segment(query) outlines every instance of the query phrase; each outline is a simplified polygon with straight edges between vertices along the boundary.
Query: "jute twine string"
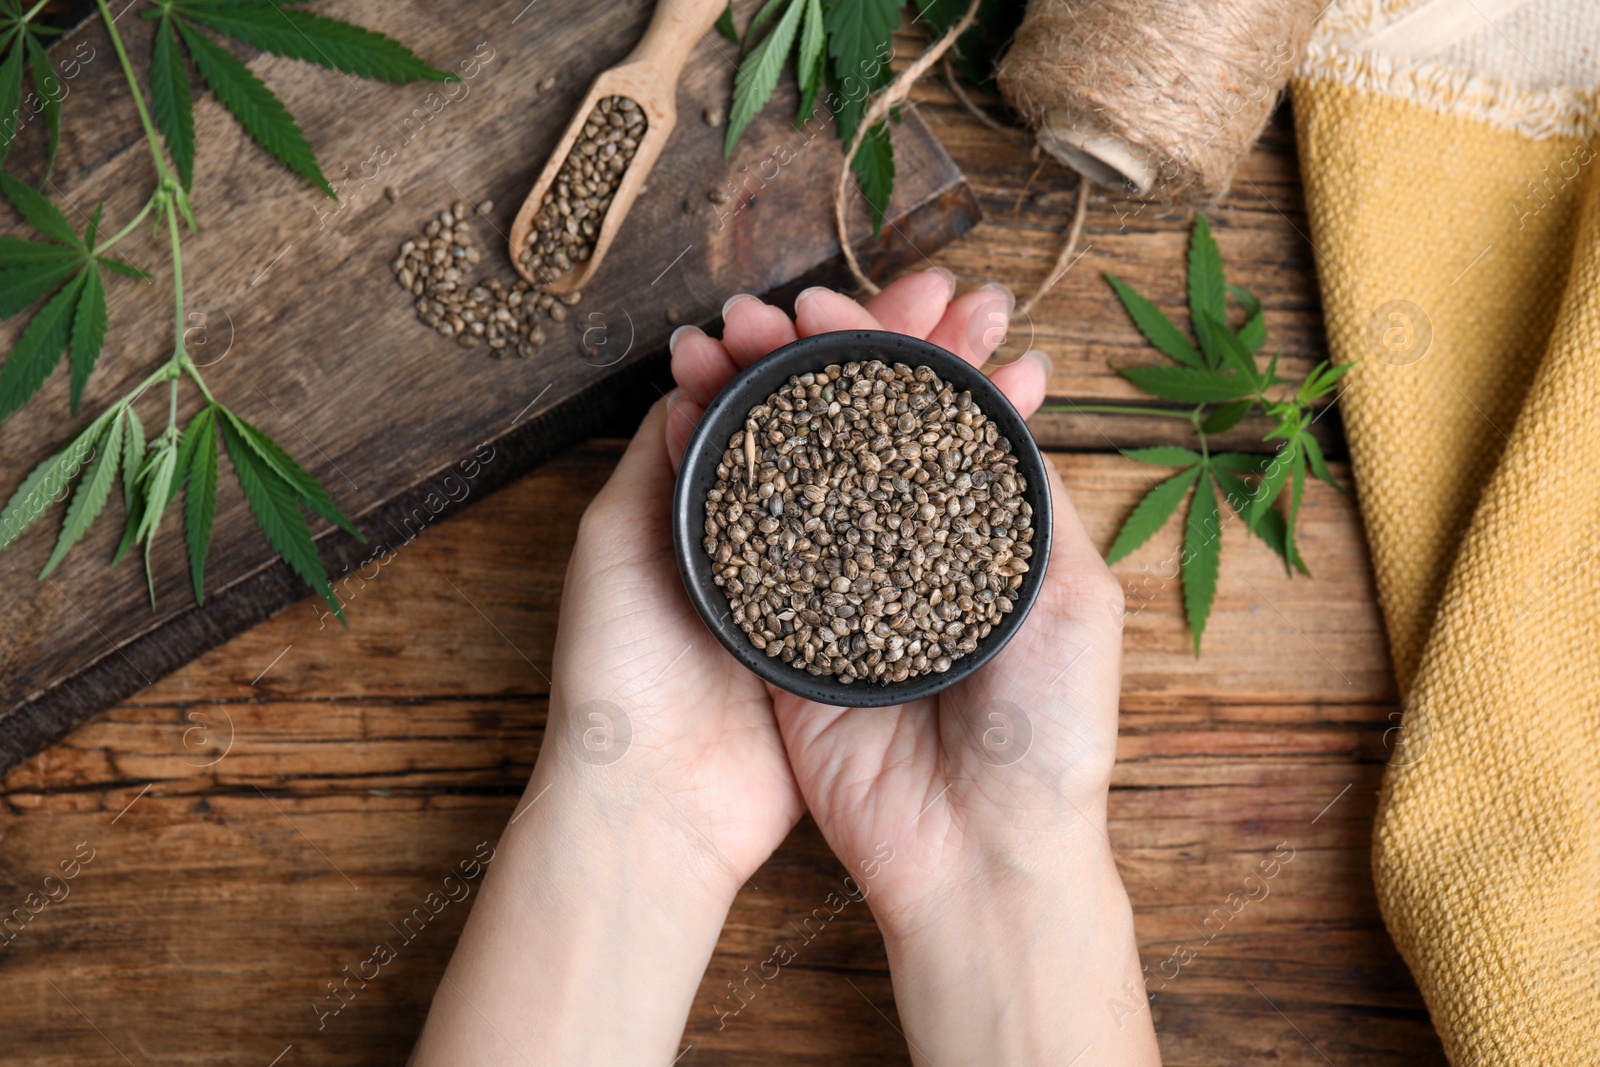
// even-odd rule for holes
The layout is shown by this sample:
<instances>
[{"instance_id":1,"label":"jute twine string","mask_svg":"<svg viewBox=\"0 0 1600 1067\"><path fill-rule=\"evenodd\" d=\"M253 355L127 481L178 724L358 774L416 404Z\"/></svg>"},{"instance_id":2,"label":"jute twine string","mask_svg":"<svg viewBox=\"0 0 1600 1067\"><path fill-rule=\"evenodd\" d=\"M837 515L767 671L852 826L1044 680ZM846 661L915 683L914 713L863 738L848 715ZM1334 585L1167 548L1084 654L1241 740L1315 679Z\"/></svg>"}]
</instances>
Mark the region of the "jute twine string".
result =
<instances>
[{"instance_id":1,"label":"jute twine string","mask_svg":"<svg viewBox=\"0 0 1600 1067\"><path fill-rule=\"evenodd\" d=\"M1065 274L1075 260L1075 255L1085 222L1089 197L1093 184L1089 179L1080 176L1074 214L1058 256L1050 272L1029 297L1014 309L1012 319L1027 318L1037 304Z\"/></svg>"},{"instance_id":2,"label":"jute twine string","mask_svg":"<svg viewBox=\"0 0 1600 1067\"><path fill-rule=\"evenodd\" d=\"M975 22L980 0L973 0L961 20L900 73L872 102L862 119L845 154L836 184L834 209L837 235L847 264L858 286L870 295L876 295L882 289L864 273L851 244L846 217L852 163L868 131L885 119L891 109L906 98L915 82L944 58L945 74L960 101L994 128L1005 128L984 113L956 87L946 54L959 38ZM1061 250L1049 274L1029 298L1014 309L1013 319L1025 318L1064 274L1071 263L1084 226L1091 182L1083 178L1079 183L1075 212Z\"/></svg>"},{"instance_id":3,"label":"jute twine string","mask_svg":"<svg viewBox=\"0 0 1600 1067\"><path fill-rule=\"evenodd\" d=\"M852 163L867 133L887 117L891 109L906 98L915 82L937 63L975 21L981 0L972 0L962 19L894 78L890 85L874 98L863 116L847 149L836 184L834 209L837 235L847 264L858 285L870 295L875 295L882 290L862 270L851 244L846 217Z\"/></svg>"},{"instance_id":4,"label":"jute twine string","mask_svg":"<svg viewBox=\"0 0 1600 1067\"><path fill-rule=\"evenodd\" d=\"M970 114L988 128L1002 132L1021 132L1019 128L1002 123L996 120L974 102L962 86L947 52L942 59L941 68L947 89Z\"/></svg>"}]
</instances>

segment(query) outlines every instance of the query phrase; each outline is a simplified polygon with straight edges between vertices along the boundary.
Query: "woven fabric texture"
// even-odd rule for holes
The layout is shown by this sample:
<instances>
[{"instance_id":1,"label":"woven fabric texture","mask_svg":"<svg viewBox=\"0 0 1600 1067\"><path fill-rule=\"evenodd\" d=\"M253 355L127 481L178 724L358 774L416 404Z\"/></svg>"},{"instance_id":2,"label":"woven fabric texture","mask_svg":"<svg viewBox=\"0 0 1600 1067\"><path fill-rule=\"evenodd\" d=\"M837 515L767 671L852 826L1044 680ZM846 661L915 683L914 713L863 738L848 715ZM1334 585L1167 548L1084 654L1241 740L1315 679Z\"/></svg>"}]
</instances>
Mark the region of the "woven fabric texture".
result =
<instances>
[{"instance_id":1,"label":"woven fabric texture","mask_svg":"<svg viewBox=\"0 0 1600 1067\"><path fill-rule=\"evenodd\" d=\"M1331 353L1338 362L1358 361L1340 403L1404 710L1383 787L1374 836L1374 875L1382 912L1456 1067L1600 1064L1600 663L1600 180L1600 126L1587 138L1567 132L1585 121L1547 121L1565 100L1527 100L1539 122L1497 122L1525 102L1515 94L1425 71L1366 68L1346 55L1301 69L1292 87L1304 185ZM1494 98L1481 115L1459 102Z\"/></svg>"}]
</instances>

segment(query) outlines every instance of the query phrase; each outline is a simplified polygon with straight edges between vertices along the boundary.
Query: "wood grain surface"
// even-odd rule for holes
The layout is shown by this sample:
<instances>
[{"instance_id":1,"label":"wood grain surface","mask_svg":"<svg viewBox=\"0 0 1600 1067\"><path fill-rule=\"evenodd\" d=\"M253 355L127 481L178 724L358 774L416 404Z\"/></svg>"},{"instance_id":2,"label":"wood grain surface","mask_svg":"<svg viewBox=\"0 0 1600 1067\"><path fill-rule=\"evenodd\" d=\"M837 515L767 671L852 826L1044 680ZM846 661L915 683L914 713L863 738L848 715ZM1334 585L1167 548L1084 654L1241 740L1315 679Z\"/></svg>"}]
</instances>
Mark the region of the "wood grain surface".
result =
<instances>
[{"instance_id":1,"label":"wood grain surface","mask_svg":"<svg viewBox=\"0 0 1600 1067\"><path fill-rule=\"evenodd\" d=\"M454 864L499 835L538 753L561 576L579 515L620 454L620 442L597 442L567 455L406 546L354 596L348 633L309 601L214 651L39 756L5 780L0 901L10 910L83 841L95 851L63 902L45 907L0 952L0 1015L15 1063L116 1063L108 1038L136 1063L264 1064L292 1044L284 1063L397 1063L405 1056L467 909L451 907L321 1032L314 1008L342 967L366 956ZM1266 548L1226 528L1220 591L1205 658L1191 657L1175 585L1153 586L1129 621L1127 676L1110 826L1151 973L1171 975L1152 1003L1168 1064L1322 1063L1318 1050L1337 1064L1440 1062L1418 997L1380 927L1367 868L1369 826L1394 700L1355 513L1346 496L1313 489L1304 515L1307 558L1320 577L1290 581ZM846 908L725 1027L726 987L824 900L845 873L807 820L739 896L694 1007L684 1061L707 1064L907 1062L894 1017L885 959L869 913ZM1144 482L1119 456L1058 453L1065 480L1098 543L1106 544ZM1225 921L1215 915L1252 869L1284 843L1293 853L1264 897ZM1176 526L1117 569L1134 584L1172 548Z\"/></svg>"},{"instance_id":2,"label":"wood grain surface","mask_svg":"<svg viewBox=\"0 0 1600 1067\"><path fill-rule=\"evenodd\" d=\"M620 440L592 440L492 496L473 488L459 517L435 526L347 587L352 625L343 631L311 600L219 647L37 756L0 783L0 915L9 913L81 850L93 849L63 901L43 907L0 951L0 1021L8 1062L32 1064L390 1064L403 1062L471 902L449 906L321 1031L313 1005L458 863L504 827L539 750L561 579L579 516L620 455ZM1160 577L1180 537L1176 522L1115 569L1130 589L1126 673L1109 833L1131 896L1165 1062L1171 1067L1265 1064L1414 1067L1445 1063L1418 994L1383 929L1370 885L1370 822L1398 707L1354 496L1311 486L1302 517L1304 553L1316 579L1288 578L1271 553L1232 524L1224 529L1220 587L1202 659L1191 655L1177 584ZM849 905L734 1017L726 989L837 889L844 870L806 819L736 901L685 1031L683 1064L907 1064L881 942L867 910ZM1181 318L1182 262L1190 216L1095 196L1088 223L1089 252L1035 314L1035 343L1054 357L1057 400L1132 396L1109 367L1153 360L1098 278L1112 269ZM981 127L930 83L916 106L970 178L986 218L967 238L930 257L972 283L995 277L1023 290L1049 268L1074 190L1072 178L1032 160L1024 137ZM1287 116L1281 114L1212 218L1229 267L1266 298L1270 338L1297 372L1321 355L1312 251L1305 240ZM1149 477L1112 447L1168 439L1168 421L1063 414L1034 420L1094 538L1105 547ZM1227 902L1264 858L1289 854L1264 897L1238 909ZM1337 447L1337 407L1322 420Z\"/></svg>"},{"instance_id":3,"label":"wood grain surface","mask_svg":"<svg viewBox=\"0 0 1600 1067\"><path fill-rule=\"evenodd\" d=\"M533 359L492 359L485 348L464 349L422 325L387 267L399 245L458 197L497 204L479 231L485 270L513 281L502 235L595 74L623 58L639 37L654 5L645 0L593 5L574 0L481 0L439 19L436 6L408 0L379 6L333 3L326 10L391 33L461 79L456 85L368 83L263 54L250 66L280 93L306 130L341 200L329 200L267 157L210 94L198 100L194 205L203 230L184 242L188 342L218 398L293 452L378 546L455 511L460 494L502 484L562 449L629 416L663 388L661 353L675 321L710 323L730 290L788 293L838 271L830 205L815 191L831 181L840 157L832 122L792 128L792 92L749 128L733 158L722 160L722 133L700 118L708 107L724 105L734 68L726 41L709 34L695 50L680 87L681 120L590 290ZM0 614L9 624L0 652L0 772L91 715L298 598L304 589L268 549L224 460L203 608L193 602L179 521L168 519L152 553L158 610L152 614L137 558L107 567L121 533L115 504L46 584L31 581L49 555L60 519L54 511L0 556ZM127 88L98 19L58 42L55 54L81 56L67 101L61 156L48 190L70 216L85 219L104 199L107 227L119 228L148 194L152 171ZM976 209L950 159L914 114L898 130L900 180L883 241L873 242L858 204L855 232L886 271L970 228ZM79 425L126 393L170 352L173 327L169 285L112 280L109 342L85 394ZM66 373L0 427L0 491L8 495L37 463L68 440ZM334 572L373 553L319 520L312 527ZM117 250L166 279L166 247L142 231ZM150 21L131 17L120 25L133 55L148 55ZM166 393L158 390L138 403L152 432L165 425ZM22 157L6 165L24 178L42 178L41 161ZM200 397L186 388L179 416L186 421ZM26 316L0 330L7 349Z\"/></svg>"}]
</instances>

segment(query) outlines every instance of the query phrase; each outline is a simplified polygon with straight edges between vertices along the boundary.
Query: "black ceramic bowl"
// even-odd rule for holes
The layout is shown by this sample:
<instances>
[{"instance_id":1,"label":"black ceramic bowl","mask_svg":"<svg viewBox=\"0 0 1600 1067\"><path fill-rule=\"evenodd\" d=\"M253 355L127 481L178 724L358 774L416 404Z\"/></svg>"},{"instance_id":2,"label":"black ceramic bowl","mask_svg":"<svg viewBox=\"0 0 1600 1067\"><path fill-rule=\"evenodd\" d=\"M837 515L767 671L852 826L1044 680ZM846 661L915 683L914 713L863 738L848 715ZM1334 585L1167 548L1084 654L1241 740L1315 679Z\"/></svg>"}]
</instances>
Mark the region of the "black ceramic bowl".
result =
<instances>
[{"instance_id":1,"label":"black ceramic bowl","mask_svg":"<svg viewBox=\"0 0 1600 1067\"><path fill-rule=\"evenodd\" d=\"M810 337L776 350L736 375L706 410L685 452L676 484L673 508L673 532L678 566L691 601L712 633L739 661L769 683L801 697L836 706L880 707L930 696L956 684L985 665L1016 634L1034 603L1048 567L1052 522L1051 504L1043 459L1021 416L981 371L936 345L900 334L872 331L843 331ZM749 410L761 403L792 376L818 371L829 365L871 360L929 366L956 391L970 391L976 404L1009 441L1028 486L1023 497L1033 508L1030 568L1014 599L1014 607L969 654L955 660L948 671L915 676L899 683L841 682L831 676L810 674L756 648L730 616L727 597L713 581L713 562L703 548L706 495L716 482L716 468L731 436L744 426Z\"/></svg>"}]
</instances>

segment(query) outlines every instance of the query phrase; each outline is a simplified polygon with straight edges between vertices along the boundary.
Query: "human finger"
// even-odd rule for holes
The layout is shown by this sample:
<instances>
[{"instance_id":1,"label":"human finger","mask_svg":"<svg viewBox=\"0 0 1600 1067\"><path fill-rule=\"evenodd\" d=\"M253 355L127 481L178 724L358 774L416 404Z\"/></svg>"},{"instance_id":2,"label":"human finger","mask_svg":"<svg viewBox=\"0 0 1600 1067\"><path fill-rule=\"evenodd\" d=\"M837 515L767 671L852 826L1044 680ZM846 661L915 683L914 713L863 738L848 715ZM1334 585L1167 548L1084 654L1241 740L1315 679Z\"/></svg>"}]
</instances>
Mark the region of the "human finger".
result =
<instances>
[{"instance_id":1,"label":"human finger","mask_svg":"<svg viewBox=\"0 0 1600 1067\"><path fill-rule=\"evenodd\" d=\"M951 302L939 322L926 339L976 366L982 366L1005 338L1016 299L1009 289L995 282L962 295Z\"/></svg>"},{"instance_id":2,"label":"human finger","mask_svg":"<svg viewBox=\"0 0 1600 1067\"><path fill-rule=\"evenodd\" d=\"M681 387L669 393L667 399L664 431L667 453L674 474L678 470L686 447L706 407Z\"/></svg>"},{"instance_id":3,"label":"human finger","mask_svg":"<svg viewBox=\"0 0 1600 1067\"><path fill-rule=\"evenodd\" d=\"M748 294L736 294L726 301L723 308L724 331L722 343L737 366L743 368L776 349L793 342L798 338L795 325L783 311Z\"/></svg>"},{"instance_id":4,"label":"human finger","mask_svg":"<svg viewBox=\"0 0 1600 1067\"><path fill-rule=\"evenodd\" d=\"M904 276L892 282L866 304L866 310L875 317L885 330L906 334L918 338L925 338L939 322L955 292L956 279L948 269L937 267Z\"/></svg>"},{"instance_id":5,"label":"human finger","mask_svg":"<svg viewBox=\"0 0 1600 1067\"><path fill-rule=\"evenodd\" d=\"M823 287L812 287L801 292L795 300L795 320L799 335L806 337L824 333L848 330L881 330L885 328L873 314L849 297Z\"/></svg>"},{"instance_id":6,"label":"human finger","mask_svg":"<svg viewBox=\"0 0 1600 1067\"><path fill-rule=\"evenodd\" d=\"M684 325L677 328L669 339L672 375L677 384L702 405L708 404L736 373L738 368L722 342L708 336L696 326Z\"/></svg>"},{"instance_id":7,"label":"human finger","mask_svg":"<svg viewBox=\"0 0 1600 1067\"><path fill-rule=\"evenodd\" d=\"M1040 350L1030 349L1018 360L998 368L990 375L990 381L1001 390L1023 418L1028 418L1040 407L1046 394L1052 367L1050 357Z\"/></svg>"}]
</instances>

